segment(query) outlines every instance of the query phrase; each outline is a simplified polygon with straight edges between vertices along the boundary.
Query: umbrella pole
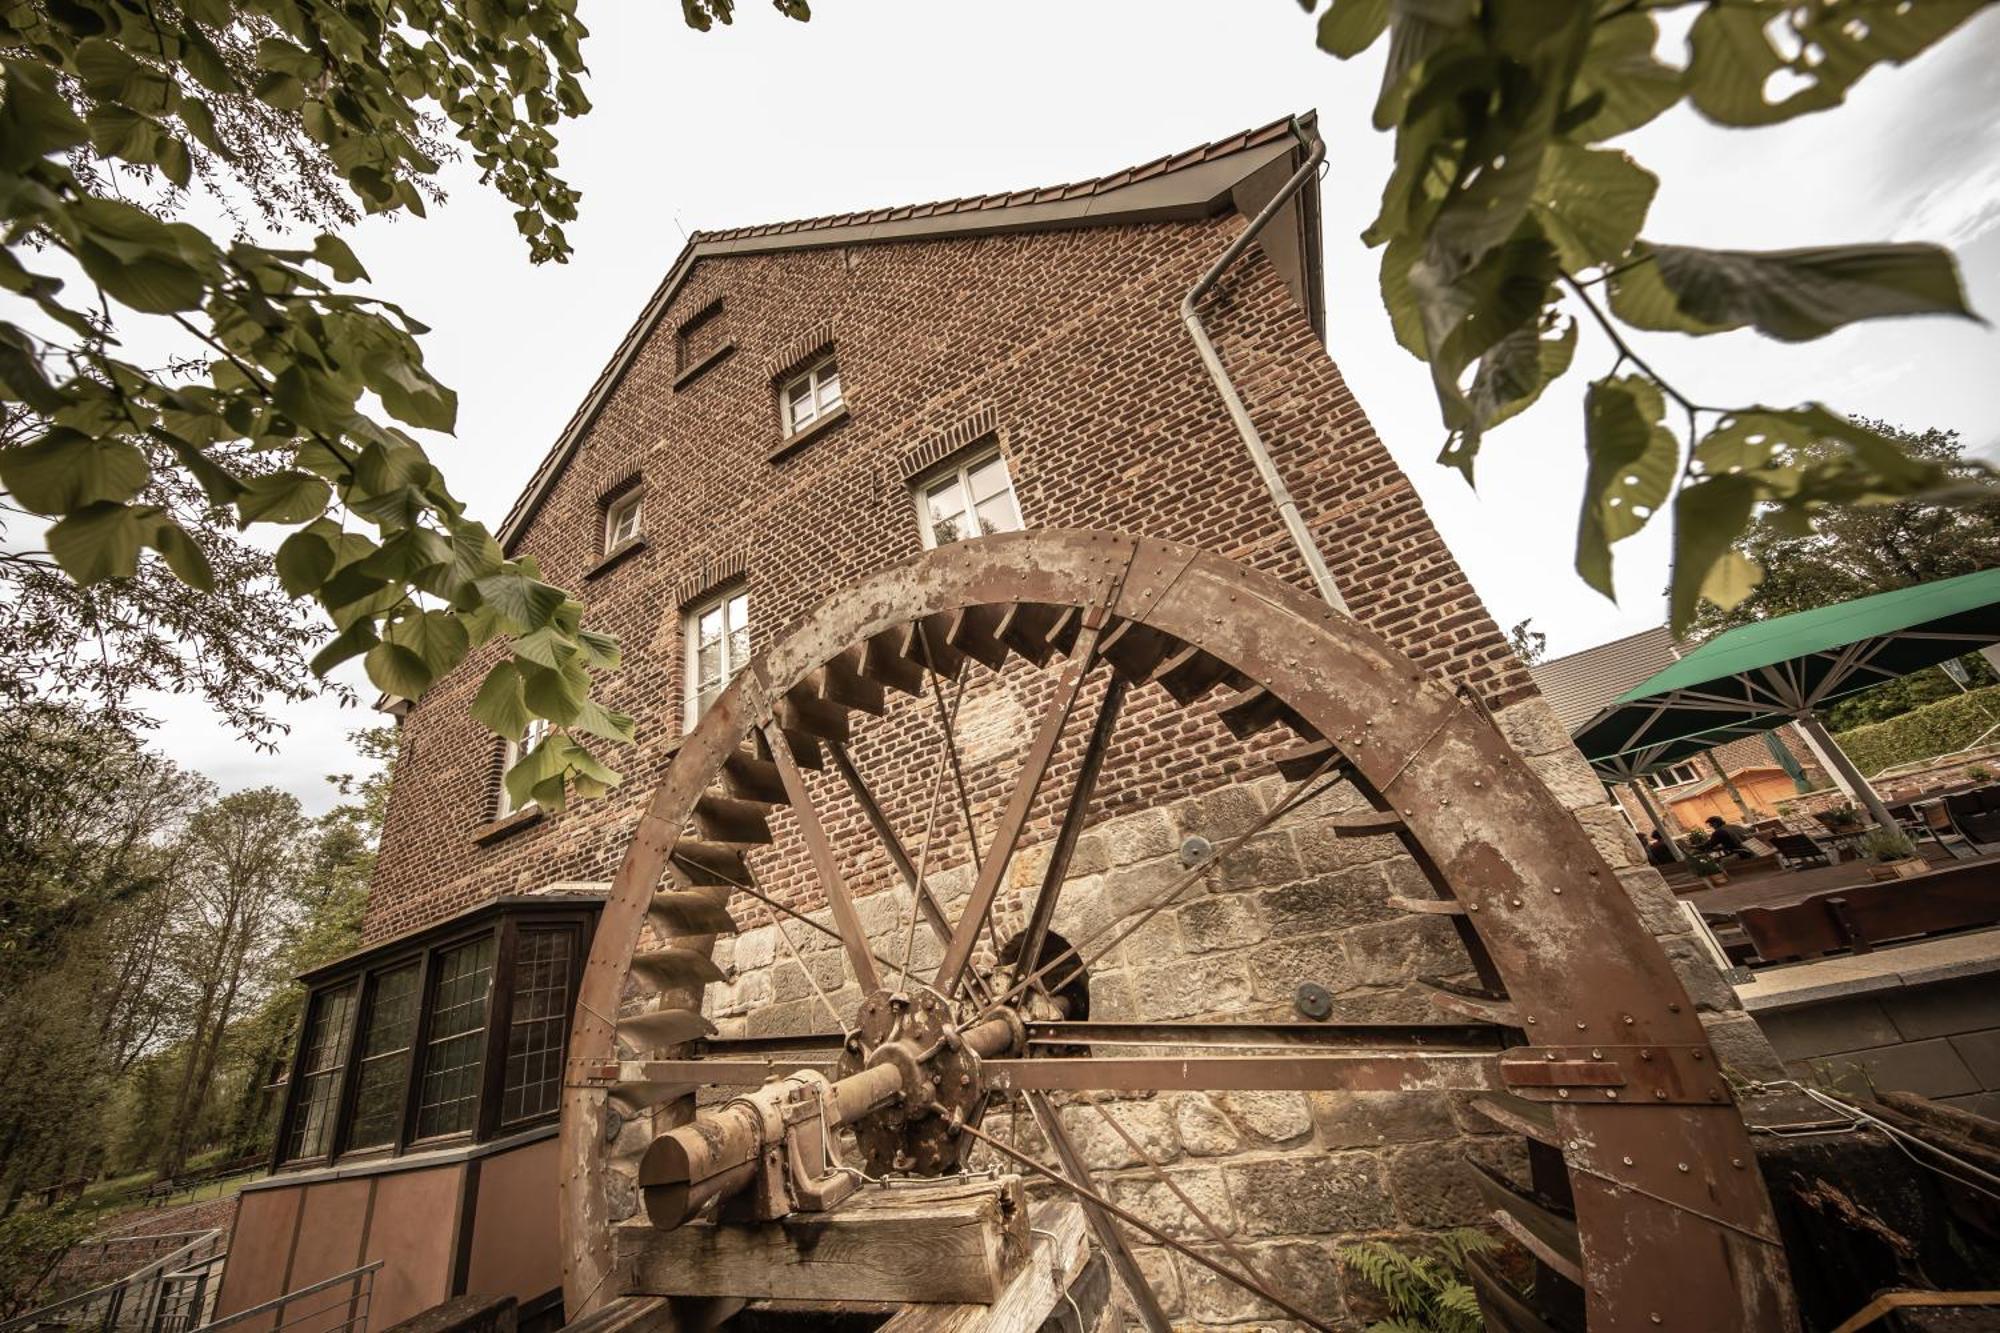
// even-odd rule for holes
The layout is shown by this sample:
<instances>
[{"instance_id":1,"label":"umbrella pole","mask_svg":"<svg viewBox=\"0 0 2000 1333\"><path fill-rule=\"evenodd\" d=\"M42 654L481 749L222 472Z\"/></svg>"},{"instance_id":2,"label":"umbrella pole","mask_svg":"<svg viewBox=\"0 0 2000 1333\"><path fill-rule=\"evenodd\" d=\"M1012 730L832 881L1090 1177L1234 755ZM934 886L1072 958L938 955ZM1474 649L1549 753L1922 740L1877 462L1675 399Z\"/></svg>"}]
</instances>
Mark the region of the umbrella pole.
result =
<instances>
[{"instance_id":1,"label":"umbrella pole","mask_svg":"<svg viewBox=\"0 0 2000 1333\"><path fill-rule=\"evenodd\" d=\"M1714 750L1706 751L1706 757L1711 768L1745 820L1754 821L1757 817L1721 763Z\"/></svg>"},{"instance_id":2,"label":"umbrella pole","mask_svg":"<svg viewBox=\"0 0 2000 1333\"><path fill-rule=\"evenodd\" d=\"M1635 794L1643 810L1671 852L1676 861L1685 864L1688 859L1673 833L1669 830L1646 790L1643 778L1630 780L1627 784Z\"/></svg>"},{"instance_id":3,"label":"umbrella pole","mask_svg":"<svg viewBox=\"0 0 2000 1333\"><path fill-rule=\"evenodd\" d=\"M1797 716L1797 721L1829 763L1835 767L1844 782L1861 800L1875 823L1885 830L1896 831L1899 827L1872 787L1811 711L1803 710Z\"/></svg>"}]
</instances>

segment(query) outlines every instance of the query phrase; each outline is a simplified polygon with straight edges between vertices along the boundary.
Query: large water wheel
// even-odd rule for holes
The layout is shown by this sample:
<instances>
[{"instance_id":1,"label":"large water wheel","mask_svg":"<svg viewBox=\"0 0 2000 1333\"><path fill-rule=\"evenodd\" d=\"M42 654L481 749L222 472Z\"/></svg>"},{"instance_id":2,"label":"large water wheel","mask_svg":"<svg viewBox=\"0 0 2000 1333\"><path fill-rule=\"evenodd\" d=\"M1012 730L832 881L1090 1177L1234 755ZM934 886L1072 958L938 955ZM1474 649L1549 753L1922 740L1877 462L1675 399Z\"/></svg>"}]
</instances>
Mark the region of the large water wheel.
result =
<instances>
[{"instance_id":1,"label":"large water wheel","mask_svg":"<svg viewBox=\"0 0 2000 1333\"><path fill-rule=\"evenodd\" d=\"M673 1227L717 1201L761 1190L766 1210L838 1204L838 1181L758 1181L792 1106L851 1129L868 1175L953 1172L976 1143L1084 1198L1098 1238L1149 1322L1162 1326L1115 1221L1148 1230L1096 1190L1049 1096L1168 1089L1474 1090L1481 1111L1529 1140L1532 1187L1490 1177L1495 1214L1538 1260L1532 1305L1482 1268L1475 1273L1490 1321L1507 1328L1782 1330L1796 1326L1780 1243L1740 1114L1681 983L1587 836L1508 746L1477 702L1438 683L1358 624L1270 577L1185 546L1106 533L1040 530L951 545L881 572L834 596L741 672L686 739L648 806L610 892L582 986L562 1116L566 1299L572 1319L614 1296L611 1227L641 1204L656 1226ZM1254 828L1213 848L1215 861L1334 782L1351 782L1374 808L1350 818L1358 833L1394 832L1426 873L1436 898L1401 905L1450 919L1479 980L1434 988L1445 1023L1400 1026L1324 1023L1102 1024L1077 1016L1082 971L1129 929L1065 941L1048 930L1096 778L1127 693L1155 688L1266 752L1281 732L1287 796ZM969 893L953 913L928 890L929 845L904 844L852 760L858 739L898 692L936 711L950 747L948 692L977 670L1021 669L1017 657L1053 676ZM834 1077L764 1080L771 1042L719 1039L700 1012L716 936L736 929L732 905L800 924L752 875L784 809L863 999L816 1039ZM898 868L913 929L934 932L942 962L926 977L866 935L806 769L867 817L839 821ZM1022 930L1001 945L990 916L1066 728L1088 738ZM987 1106L1018 1097L1036 1117L1057 1159L1042 1163L980 1127ZM1309 1323L1315 1317L1231 1262L1154 1235ZM1105 677L1092 721L1078 716L1086 682ZM923 770L935 811L946 764ZM723 1104L696 1089L733 1085L740 1095ZM1164 907L1202 870L1159 893Z\"/></svg>"}]
</instances>

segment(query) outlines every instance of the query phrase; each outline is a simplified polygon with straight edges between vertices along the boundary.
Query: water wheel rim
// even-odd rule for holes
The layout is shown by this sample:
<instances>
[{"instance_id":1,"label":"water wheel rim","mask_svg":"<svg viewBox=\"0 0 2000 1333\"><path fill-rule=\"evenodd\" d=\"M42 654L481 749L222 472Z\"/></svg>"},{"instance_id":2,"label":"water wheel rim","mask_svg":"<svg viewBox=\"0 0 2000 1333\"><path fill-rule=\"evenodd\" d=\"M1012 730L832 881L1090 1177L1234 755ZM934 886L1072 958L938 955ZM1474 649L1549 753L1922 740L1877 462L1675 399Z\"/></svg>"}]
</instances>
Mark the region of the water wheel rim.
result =
<instances>
[{"instance_id":1,"label":"water wheel rim","mask_svg":"<svg viewBox=\"0 0 2000 1333\"><path fill-rule=\"evenodd\" d=\"M1554 1103L1549 1107L1574 1188L1588 1318L1603 1328L1643 1323L1663 1306L1689 1318L1689 1292L1708 1292L1697 1314L1709 1328L1778 1329L1794 1326L1781 1245L1744 1126L1679 976L1581 825L1507 744L1479 701L1437 681L1371 631L1278 579L1189 546L1109 532L1043 529L951 544L868 576L829 597L738 674L683 741L648 803L612 884L593 944L573 1029L560 1126L564 1291L571 1318L602 1302L612 1269L605 1089L573 1074L615 1058L617 1005L655 891L702 792L786 692L845 651L893 628L971 607L1034 604L1076 608L1142 624L1214 656L1275 696L1335 747L1380 801L1394 810L1437 875L1454 888L1530 1037L1549 1047L1700 1053L1710 1101L1637 1106L1614 1097ZM699 1010L700 987L667 999ZM714 938L697 935L675 945L706 950Z\"/></svg>"}]
</instances>

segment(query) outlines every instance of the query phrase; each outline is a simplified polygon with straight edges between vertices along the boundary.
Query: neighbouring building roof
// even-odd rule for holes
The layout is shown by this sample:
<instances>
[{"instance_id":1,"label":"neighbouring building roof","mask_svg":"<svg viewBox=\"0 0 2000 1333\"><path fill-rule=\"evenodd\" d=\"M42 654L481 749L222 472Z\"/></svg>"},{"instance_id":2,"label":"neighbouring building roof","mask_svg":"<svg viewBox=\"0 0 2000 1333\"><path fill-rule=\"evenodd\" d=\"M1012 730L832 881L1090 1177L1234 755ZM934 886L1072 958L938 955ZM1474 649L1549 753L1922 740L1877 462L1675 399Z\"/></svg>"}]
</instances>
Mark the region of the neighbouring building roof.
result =
<instances>
[{"instance_id":1,"label":"neighbouring building roof","mask_svg":"<svg viewBox=\"0 0 2000 1333\"><path fill-rule=\"evenodd\" d=\"M1674 663L1679 658L1674 639L1664 625L1529 667L1531 676L1567 730L1574 732L1624 693Z\"/></svg>"},{"instance_id":2,"label":"neighbouring building roof","mask_svg":"<svg viewBox=\"0 0 2000 1333\"><path fill-rule=\"evenodd\" d=\"M504 520L498 535L504 547L513 547L694 266L703 259L811 248L1205 218L1233 208L1250 217L1274 195L1317 140L1316 113L1306 112L1088 180L994 194L694 233ZM1320 204L1317 180L1309 182L1258 240L1321 336L1325 337L1324 297L1320 268Z\"/></svg>"}]
</instances>

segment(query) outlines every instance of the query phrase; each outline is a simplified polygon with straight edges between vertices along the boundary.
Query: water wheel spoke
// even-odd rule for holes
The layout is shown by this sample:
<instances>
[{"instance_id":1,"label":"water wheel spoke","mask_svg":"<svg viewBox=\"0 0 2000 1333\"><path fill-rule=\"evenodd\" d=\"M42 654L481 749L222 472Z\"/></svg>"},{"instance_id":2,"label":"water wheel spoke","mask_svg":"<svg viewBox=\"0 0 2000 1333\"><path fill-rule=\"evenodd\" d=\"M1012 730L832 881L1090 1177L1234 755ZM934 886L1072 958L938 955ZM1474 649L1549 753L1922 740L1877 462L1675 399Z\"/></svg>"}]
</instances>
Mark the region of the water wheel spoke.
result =
<instances>
[{"instance_id":1,"label":"water wheel spoke","mask_svg":"<svg viewBox=\"0 0 2000 1333\"><path fill-rule=\"evenodd\" d=\"M773 725L764 731L819 881L833 914L839 936L855 978L865 992L880 989L881 984L876 962L850 892L836 862L827 835L783 728Z\"/></svg>"},{"instance_id":2,"label":"water wheel spoke","mask_svg":"<svg viewBox=\"0 0 2000 1333\"><path fill-rule=\"evenodd\" d=\"M1274 1292L1253 1276L1238 1271L1203 1254L1112 1202L1096 1191L1061 1173L1056 1172L974 1127L967 1126L965 1131L999 1152L1074 1194L1088 1205L1110 1215L1276 1307L1290 1317L1323 1333L1338 1333L1334 1328ZM1140 1277L1137 1290L1151 1291ZM1161 1315L1160 1329L1168 1328ZM1046 1121L1042 1126L1047 1133L1050 1124ZM1063 1133L1057 1124L1056 1133Z\"/></svg>"},{"instance_id":3,"label":"water wheel spoke","mask_svg":"<svg viewBox=\"0 0 2000 1333\"><path fill-rule=\"evenodd\" d=\"M1502 1087L1497 1050L1470 1048L1458 1050L1391 1052L1288 1053L1255 1055L1085 1056L1071 1058L989 1059L983 1071L993 1087L1004 1090L1153 1092L1158 1091L1488 1091Z\"/></svg>"},{"instance_id":4,"label":"water wheel spoke","mask_svg":"<svg viewBox=\"0 0 2000 1333\"><path fill-rule=\"evenodd\" d=\"M1149 1150L1088 1090L1080 1090L1081 1098L1144 1165L1152 1176L1168 1189L1203 1229L1246 1273L1260 1282L1268 1284L1268 1279L1165 1169Z\"/></svg>"},{"instance_id":5,"label":"water wheel spoke","mask_svg":"<svg viewBox=\"0 0 2000 1333\"><path fill-rule=\"evenodd\" d=\"M1171 1326L1158 1297L1121 1232L1115 1224L1113 1210L1090 1189L1077 1182L1094 1182L1084 1158L1064 1127L1057 1112L1042 1093L1029 1093L1024 1097L1039 1128L1057 1156L1065 1174L1059 1175L1009 1149L1000 1149L1078 1195L1095 1238L1137 1308L1140 1319L1150 1333L1171 1333ZM1001 1146L987 1138L989 1145L997 1149Z\"/></svg>"},{"instance_id":6,"label":"water wheel spoke","mask_svg":"<svg viewBox=\"0 0 2000 1333\"><path fill-rule=\"evenodd\" d=\"M936 975L935 987L947 997L958 992L980 930L984 928L1019 838L1032 811L1038 791L1059 746L1062 733L1077 700L1092 660L1096 629L1089 629L1077 652L1066 665L1027 752L1020 773L997 822L991 844Z\"/></svg>"},{"instance_id":7,"label":"water wheel spoke","mask_svg":"<svg viewBox=\"0 0 2000 1333\"><path fill-rule=\"evenodd\" d=\"M1087 817L1089 806L1127 690L1126 677L1115 672L1108 679L1051 852L1018 952L1017 971L1027 973L1038 967L1073 855Z\"/></svg>"},{"instance_id":8,"label":"water wheel spoke","mask_svg":"<svg viewBox=\"0 0 2000 1333\"><path fill-rule=\"evenodd\" d=\"M836 744L828 747L829 754L876 837L882 844L892 864L914 897L916 908L942 943L950 938L950 926L941 906L921 877L918 869L844 747Z\"/></svg>"}]
</instances>

